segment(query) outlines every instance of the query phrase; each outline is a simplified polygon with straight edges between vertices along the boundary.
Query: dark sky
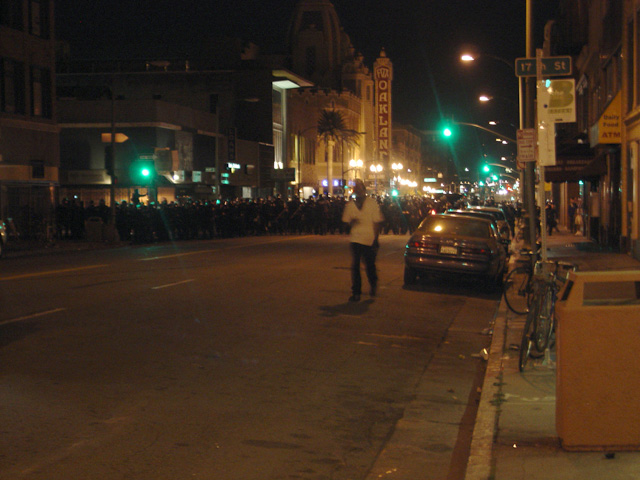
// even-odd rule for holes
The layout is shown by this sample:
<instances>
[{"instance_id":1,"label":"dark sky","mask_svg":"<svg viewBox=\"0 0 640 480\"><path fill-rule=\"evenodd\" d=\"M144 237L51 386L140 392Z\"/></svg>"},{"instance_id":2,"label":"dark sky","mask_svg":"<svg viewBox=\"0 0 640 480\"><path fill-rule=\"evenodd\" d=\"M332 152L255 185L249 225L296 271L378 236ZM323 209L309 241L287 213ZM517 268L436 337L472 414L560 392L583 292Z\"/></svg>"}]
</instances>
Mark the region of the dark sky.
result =
<instances>
[{"instance_id":1,"label":"dark sky","mask_svg":"<svg viewBox=\"0 0 640 480\"><path fill-rule=\"evenodd\" d=\"M457 58L466 45L512 62L516 58L525 56L525 0L333 0L341 22L357 51L363 53L370 67L383 46L394 65L394 121L413 125L424 130L439 129L439 119L452 116L459 121L484 124L489 117L503 118L503 124L512 124L504 134L514 135L517 122L517 76L505 64L488 58L474 66L462 65ZM164 44L186 49L212 35L240 36L266 46L284 42L296 0L94 0L88 1L56 0L56 33L59 39L70 41L75 54L82 57L133 55ZM556 14L558 0L533 0L535 7L537 48L541 48L543 24ZM480 105L476 99L480 92L495 95L494 105ZM473 132L474 137L483 132Z\"/></svg>"}]
</instances>

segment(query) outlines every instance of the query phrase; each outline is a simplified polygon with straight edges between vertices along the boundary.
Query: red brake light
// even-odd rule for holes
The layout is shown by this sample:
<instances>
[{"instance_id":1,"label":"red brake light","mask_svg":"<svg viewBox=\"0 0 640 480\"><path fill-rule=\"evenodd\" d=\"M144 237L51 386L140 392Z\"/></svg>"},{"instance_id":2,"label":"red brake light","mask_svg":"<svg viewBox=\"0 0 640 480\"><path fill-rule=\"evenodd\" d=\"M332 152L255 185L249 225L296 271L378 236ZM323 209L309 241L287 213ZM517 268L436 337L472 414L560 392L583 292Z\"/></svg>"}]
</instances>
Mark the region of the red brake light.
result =
<instances>
[{"instance_id":1,"label":"red brake light","mask_svg":"<svg viewBox=\"0 0 640 480\"><path fill-rule=\"evenodd\" d=\"M463 254L478 255L487 255L491 252L486 248L478 247L464 247L460 250Z\"/></svg>"},{"instance_id":2,"label":"red brake light","mask_svg":"<svg viewBox=\"0 0 640 480\"><path fill-rule=\"evenodd\" d=\"M428 250L437 250L437 244L425 242L423 241L419 241L415 240L417 241L411 241L409 244L410 247L427 249Z\"/></svg>"}]
</instances>

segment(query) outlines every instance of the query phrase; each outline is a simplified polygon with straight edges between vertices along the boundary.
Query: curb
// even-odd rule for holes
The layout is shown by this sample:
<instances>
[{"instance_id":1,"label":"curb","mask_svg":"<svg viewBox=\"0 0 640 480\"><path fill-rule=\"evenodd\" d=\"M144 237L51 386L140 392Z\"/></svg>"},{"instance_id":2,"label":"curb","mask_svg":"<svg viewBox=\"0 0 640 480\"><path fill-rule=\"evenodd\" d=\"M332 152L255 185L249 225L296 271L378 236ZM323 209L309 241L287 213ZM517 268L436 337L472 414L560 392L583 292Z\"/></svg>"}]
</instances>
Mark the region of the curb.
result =
<instances>
[{"instance_id":1,"label":"curb","mask_svg":"<svg viewBox=\"0 0 640 480\"><path fill-rule=\"evenodd\" d=\"M498 427L499 409L497 401L500 397L503 366L504 347L506 336L506 327L507 307L505 302L501 300L493 325L493 333L485 376L482 387L481 395L471 442L469 458L465 475L465 480L487 480L491 478L493 466L493 446Z\"/></svg>"}]
</instances>

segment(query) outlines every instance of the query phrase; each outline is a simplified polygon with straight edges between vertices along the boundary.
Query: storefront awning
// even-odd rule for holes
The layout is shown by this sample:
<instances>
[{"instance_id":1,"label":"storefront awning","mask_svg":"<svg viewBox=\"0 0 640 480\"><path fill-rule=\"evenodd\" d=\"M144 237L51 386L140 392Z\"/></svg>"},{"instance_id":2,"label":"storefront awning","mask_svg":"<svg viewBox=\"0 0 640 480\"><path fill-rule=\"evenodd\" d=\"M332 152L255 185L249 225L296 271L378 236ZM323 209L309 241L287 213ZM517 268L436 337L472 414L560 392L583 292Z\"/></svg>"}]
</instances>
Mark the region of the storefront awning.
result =
<instances>
[{"instance_id":1,"label":"storefront awning","mask_svg":"<svg viewBox=\"0 0 640 480\"><path fill-rule=\"evenodd\" d=\"M577 145L563 146L558 145L558 148L555 166L549 166L545 167L545 182L576 182L585 177L583 170L595 160L595 151L585 144L575 144Z\"/></svg>"},{"instance_id":2,"label":"storefront awning","mask_svg":"<svg viewBox=\"0 0 640 480\"><path fill-rule=\"evenodd\" d=\"M602 154L604 155L600 155L594 159L582 170L581 174L583 178L590 177L598 177L607 174L607 166L606 155Z\"/></svg>"}]
</instances>

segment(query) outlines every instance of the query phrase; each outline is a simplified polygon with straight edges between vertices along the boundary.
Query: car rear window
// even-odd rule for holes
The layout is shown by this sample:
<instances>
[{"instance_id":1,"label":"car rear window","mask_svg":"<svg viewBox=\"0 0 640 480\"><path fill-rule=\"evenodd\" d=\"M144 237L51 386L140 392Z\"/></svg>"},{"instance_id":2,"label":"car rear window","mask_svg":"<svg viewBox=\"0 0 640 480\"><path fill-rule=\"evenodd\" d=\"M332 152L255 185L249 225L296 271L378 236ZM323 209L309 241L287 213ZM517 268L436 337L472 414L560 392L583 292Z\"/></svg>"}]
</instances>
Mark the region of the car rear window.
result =
<instances>
[{"instance_id":1,"label":"car rear window","mask_svg":"<svg viewBox=\"0 0 640 480\"><path fill-rule=\"evenodd\" d=\"M477 209L477 211L486 213L490 214L496 218L498 220L502 221L506 221L506 217L502 211L487 210L481 209Z\"/></svg>"},{"instance_id":2,"label":"car rear window","mask_svg":"<svg viewBox=\"0 0 640 480\"><path fill-rule=\"evenodd\" d=\"M481 238L489 238L490 234L489 223L482 221L477 221L471 217L457 218L446 216L432 216L426 218L419 227L419 231L423 233L453 235Z\"/></svg>"}]
</instances>

